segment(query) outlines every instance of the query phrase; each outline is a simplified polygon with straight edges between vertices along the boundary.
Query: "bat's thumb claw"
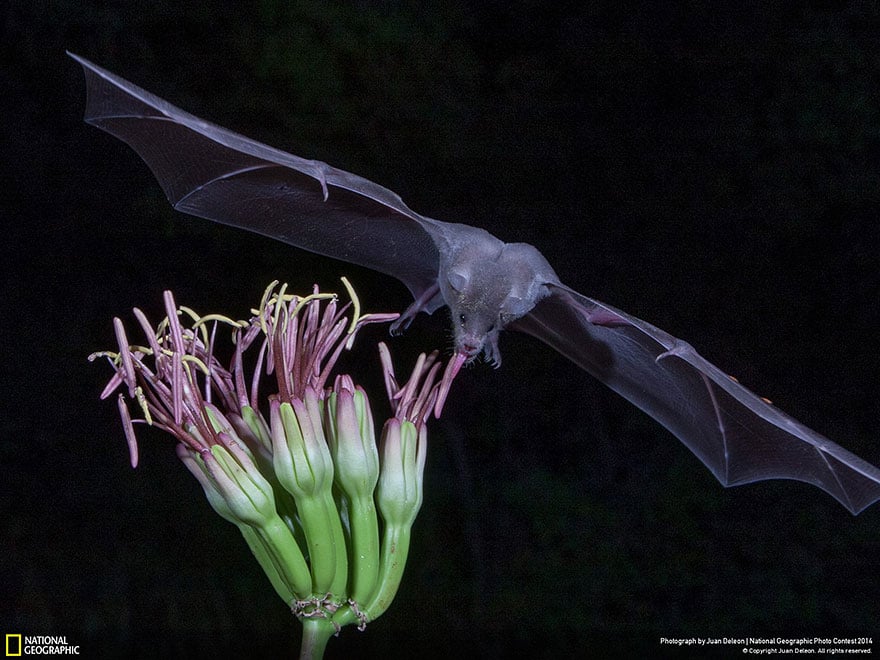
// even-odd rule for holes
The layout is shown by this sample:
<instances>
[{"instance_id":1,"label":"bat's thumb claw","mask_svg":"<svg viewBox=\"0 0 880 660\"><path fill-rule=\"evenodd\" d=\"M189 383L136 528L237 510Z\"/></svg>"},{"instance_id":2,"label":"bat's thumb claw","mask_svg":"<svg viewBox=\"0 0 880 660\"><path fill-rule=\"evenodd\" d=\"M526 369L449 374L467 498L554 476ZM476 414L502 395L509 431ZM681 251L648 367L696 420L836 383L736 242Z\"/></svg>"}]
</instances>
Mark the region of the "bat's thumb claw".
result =
<instances>
[{"instance_id":1,"label":"bat's thumb claw","mask_svg":"<svg viewBox=\"0 0 880 660\"><path fill-rule=\"evenodd\" d=\"M312 161L316 169L315 178L317 178L321 186L323 195L323 201L326 202L329 197L329 191L326 178L326 171L328 167L326 164L320 161Z\"/></svg>"}]
</instances>

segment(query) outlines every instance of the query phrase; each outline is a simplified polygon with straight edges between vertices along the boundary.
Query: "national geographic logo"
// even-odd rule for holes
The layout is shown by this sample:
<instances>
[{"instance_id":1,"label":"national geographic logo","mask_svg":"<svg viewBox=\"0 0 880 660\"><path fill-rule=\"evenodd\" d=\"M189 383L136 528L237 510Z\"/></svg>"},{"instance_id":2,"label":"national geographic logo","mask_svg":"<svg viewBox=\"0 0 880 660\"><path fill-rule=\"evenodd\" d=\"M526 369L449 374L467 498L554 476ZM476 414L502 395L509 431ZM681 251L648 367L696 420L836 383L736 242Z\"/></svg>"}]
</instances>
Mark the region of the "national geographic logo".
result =
<instances>
[{"instance_id":1,"label":"national geographic logo","mask_svg":"<svg viewBox=\"0 0 880 660\"><path fill-rule=\"evenodd\" d=\"M35 655L80 655L80 645L69 644L65 636L25 636L21 634L6 634L5 645L5 653L7 657L13 657Z\"/></svg>"}]
</instances>

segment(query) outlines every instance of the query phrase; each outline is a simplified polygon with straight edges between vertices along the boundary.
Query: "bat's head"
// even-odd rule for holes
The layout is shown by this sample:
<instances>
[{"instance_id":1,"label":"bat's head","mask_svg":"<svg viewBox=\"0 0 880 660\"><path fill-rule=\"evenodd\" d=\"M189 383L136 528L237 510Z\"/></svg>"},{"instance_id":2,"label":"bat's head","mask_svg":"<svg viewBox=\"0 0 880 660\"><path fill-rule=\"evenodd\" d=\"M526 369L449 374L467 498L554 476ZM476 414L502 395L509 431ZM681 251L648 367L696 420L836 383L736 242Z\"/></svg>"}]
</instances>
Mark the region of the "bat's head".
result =
<instances>
[{"instance_id":1,"label":"bat's head","mask_svg":"<svg viewBox=\"0 0 880 660\"><path fill-rule=\"evenodd\" d=\"M518 310L521 302L502 295L496 301L483 294L473 297L466 294L459 296L455 302L449 305L453 324L455 351L466 358L468 363L474 360L482 353L488 361L496 367L500 366L501 358L498 343L499 333L508 323L522 315Z\"/></svg>"},{"instance_id":2,"label":"bat's head","mask_svg":"<svg viewBox=\"0 0 880 660\"><path fill-rule=\"evenodd\" d=\"M521 244L503 244L490 251L470 244L459 251L447 268L441 271L440 288L452 316L456 352L471 361L481 354L497 368L501 362L498 340L499 333L511 322L527 314L546 293L546 284L550 275L541 267L547 263L533 246ZM555 277L548 265L549 274Z\"/></svg>"}]
</instances>

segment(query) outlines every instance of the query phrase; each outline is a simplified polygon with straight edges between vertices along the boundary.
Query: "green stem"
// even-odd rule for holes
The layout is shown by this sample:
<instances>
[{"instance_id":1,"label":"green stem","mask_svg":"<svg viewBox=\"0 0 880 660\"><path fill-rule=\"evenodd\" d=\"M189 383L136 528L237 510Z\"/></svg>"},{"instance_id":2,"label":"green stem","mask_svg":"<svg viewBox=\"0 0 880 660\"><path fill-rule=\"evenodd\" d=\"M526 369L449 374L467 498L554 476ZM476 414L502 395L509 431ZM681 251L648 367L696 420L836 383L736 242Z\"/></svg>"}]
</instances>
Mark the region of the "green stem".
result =
<instances>
[{"instance_id":1,"label":"green stem","mask_svg":"<svg viewBox=\"0 0 880 660\"><path fill-rule=\"evenodd\" d=\"M345 546L337 547L337 538L344 538L341 528L341 523L333 503L332 511L327 504L328 497L332 500L330 493L297 498L297 506L307 544L312 577L312 593L318 597L329 593L340 597L344 592L347 568L338 576L339 555L345 562ZM339 527L339 535L335 534L334 523ZM337 593L338 585L342 579L342 587Z\"/></svg>"},{"instance_id":2,"label":"green stem","mask_svg":"<svg viewBox=\"0 0 880 660\"><path fill-rule=\"evenodd\" d=\"M374 594L379 574L380 547L378 521L375 505L371 493L369 497L353 497L349 499L350 505L349 517L351 536L352 583L349 589L349 595L357 603L367 602Z\"/></svg>"},{"instance_id":3,"label":"green stem","mask_svg":"<svg viewBox=\"0 0 880 660\"><path fill-rule=\"evenodd\" d=\"M303 629L303 635L299 659L302 660L320 660L323 656L328 641L336 632L336 628L328 619L319 617L302 619Z\"/></svg>"},{"instance_id":4,"label":"green stem","mask_svg":"<svg viewBox=\"0 0 880 660\"><path fill-rule=\"evenodd\" d=\"M298 599L297 595L293 593L286 581L281 575L275 563L262 538L253 527L245 524L239 524L238 527L253 554L278 594L285 603L289 604Z\"/></svg>"},{"instance_id":5,"label":"green stem","mask_svg":"<svg viewBox=\"0 0 880 660\"><path fill-rule=\"evenodd\" d=\"M356 624L360 625L361 622L359 618L352 608L347 604L339 608L332 618L332 621L342 628L348 625Z\"/></svg>"},{"instance_id":6,"label":"green stem","mask_svg":"<svg viewBox=\"0 0 880 660\"><path fill-rule=\"evenodd\" d=\"M309 568L293 535L285 523L279 516L275 516L262 526L254 528L258 536L263 543L273 567L281 578L289 585L290 589L297 597L301 598L312 592L312 579Z\"/></svg>"},{"instance_id":7,"label":"green stem","mask_svg":"<svg viewBox=\"0 0 880 660\"><path fill-rule=\"evenodd\" d=\"M328 590L332 595L334 601L339 602L345 601L349 577L348 572L348 557L345 533L342 526L342 522L331 490L327 489L324 496L324 503L329 513L330 532L335 551L335 561L334 578Z\"/></svg>"},{"instance_id":8,"label":"green stem","mask_svg":"<svg viewBox=\"0 0 880 660\"><path fill-rule=\"evenodd\" d=\"M395 597L401 582L409 550L411 534L411 525L390 525L386 524L382 542L378 590L366 605L358 604L361 611L365 614L368 621L374 620L386 611Z\"/></svg>"}]
</instances>

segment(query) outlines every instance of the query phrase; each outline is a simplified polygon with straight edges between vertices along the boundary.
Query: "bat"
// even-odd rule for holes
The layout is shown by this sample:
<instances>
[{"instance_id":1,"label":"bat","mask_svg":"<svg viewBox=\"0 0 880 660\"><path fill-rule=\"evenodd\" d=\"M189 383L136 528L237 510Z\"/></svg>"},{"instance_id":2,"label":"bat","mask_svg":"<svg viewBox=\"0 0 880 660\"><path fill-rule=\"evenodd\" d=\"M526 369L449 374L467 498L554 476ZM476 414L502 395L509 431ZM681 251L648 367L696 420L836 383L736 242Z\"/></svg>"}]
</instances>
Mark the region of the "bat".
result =
<instances>
[{"instance_id":1,"label":"bat","mask_svg":"<svg viewBox=\"0 0 880 660\"><path fill-rule=\"evenodd\" d=\"M147 163L175 210L252 231L318 254L364 266L401 280L415 298L392 327L394 334L405 330L420 311L430 314L446 305L453 321L455 357L461 363L482 355L497 366L502 362L497 342L501 330L508 328L535 336L644 411L682 441L725 487L769 479L793 479L822 488L855 515L880 498L880 470L775 408L699 355L688 343L613 307L583 295L564 285L538 249L525 243L505 243L481 228L435 220L412 211L396 193L359 176L278 150L201 119L74 54L67 53L84 68L87 90L85 121L126 142Z\"/></svg>"}]
</instances>

